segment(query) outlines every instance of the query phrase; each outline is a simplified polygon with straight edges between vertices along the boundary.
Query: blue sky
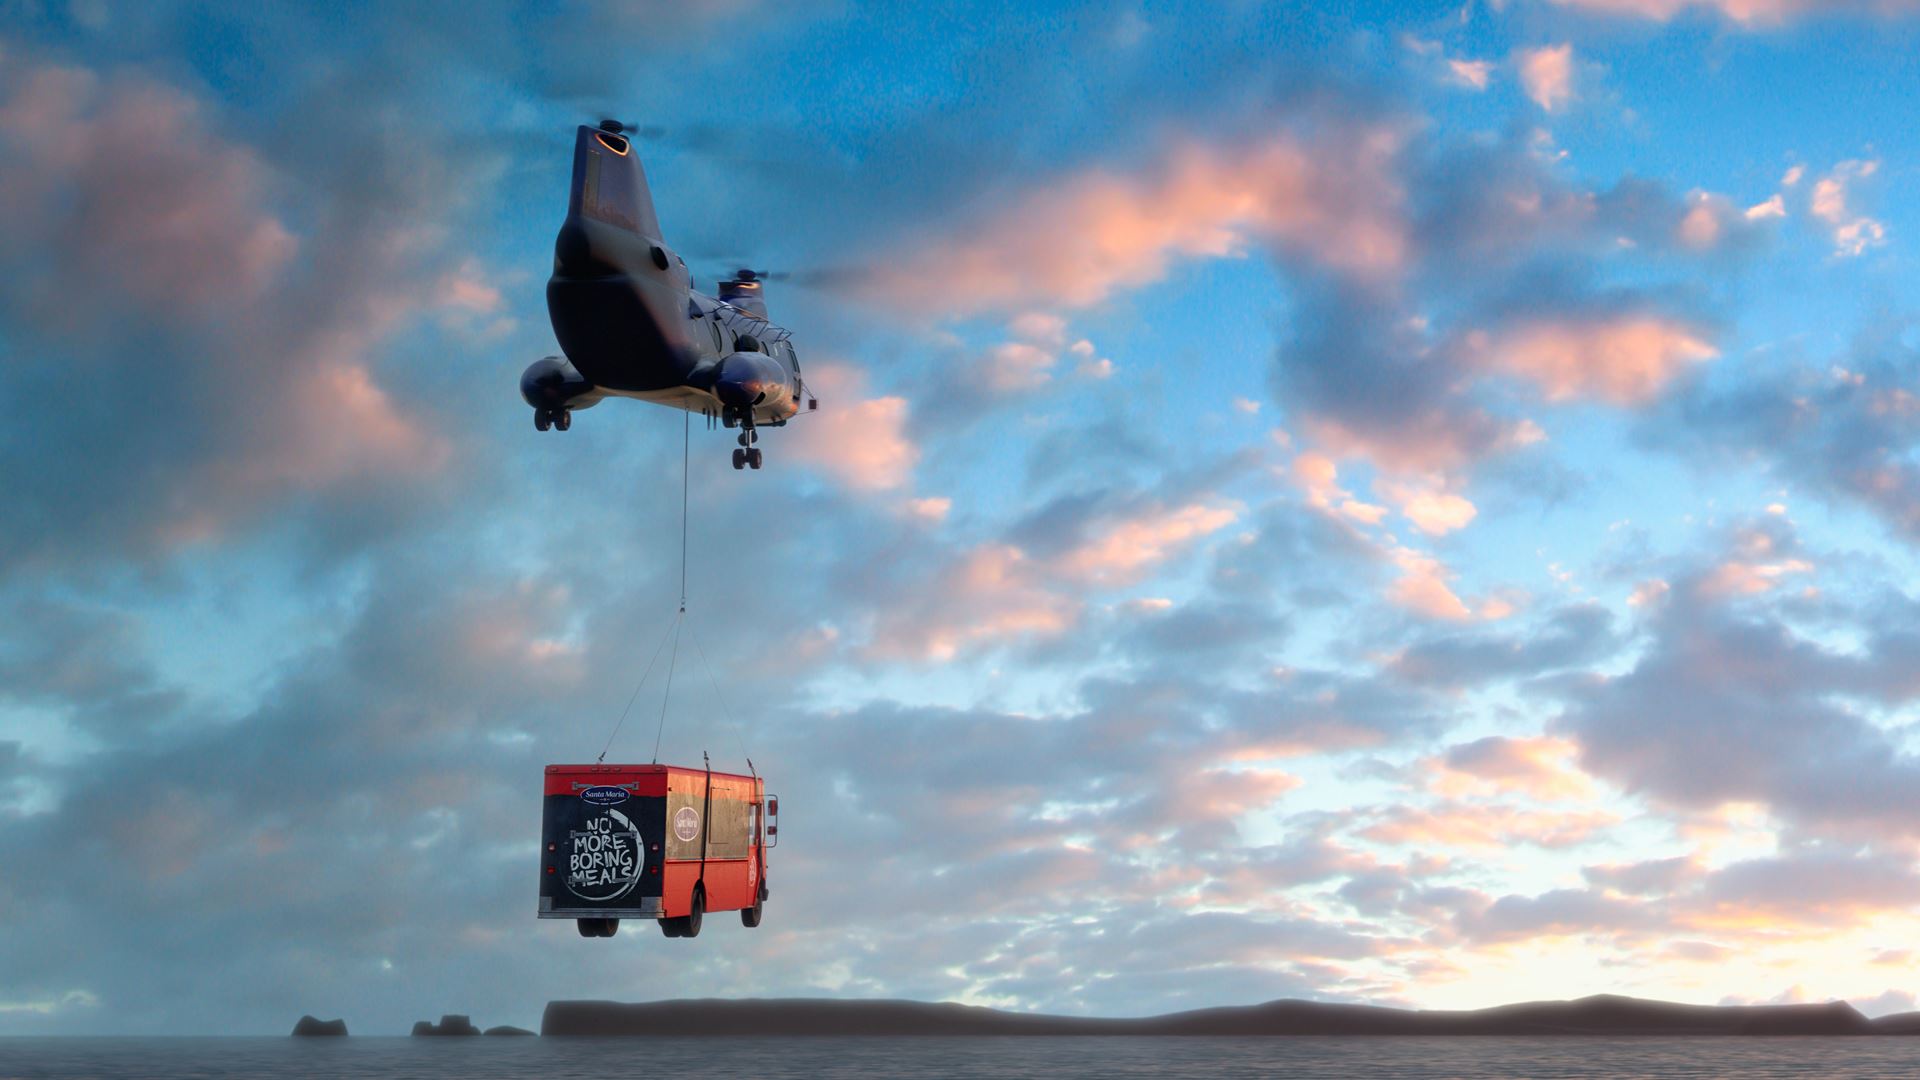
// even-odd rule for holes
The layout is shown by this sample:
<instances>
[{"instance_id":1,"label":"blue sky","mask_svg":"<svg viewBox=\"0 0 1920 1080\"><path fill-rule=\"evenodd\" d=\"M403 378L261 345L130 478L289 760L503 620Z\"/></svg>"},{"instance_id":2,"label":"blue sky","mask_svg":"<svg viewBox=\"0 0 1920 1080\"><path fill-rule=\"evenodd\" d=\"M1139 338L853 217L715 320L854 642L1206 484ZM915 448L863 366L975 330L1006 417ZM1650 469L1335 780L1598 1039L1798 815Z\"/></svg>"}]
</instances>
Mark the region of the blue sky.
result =
<instances>
[{"instance_id":1,"label":"blue sky","mask_svg":"<svg viewBox=\"0 0 1920 1080\"><path fill-rule=\"evenodd\" d=\"M1305 11L1250 4L872 8L745 1L344 8L14 2L0 5L0 471L9 479L0 587L0 1032L277 1032L308 1011L381 1033L448 1010L528 1025L548 998L809 994L912 997L1116 1016L1289 996L1448 1008L1609 991L1705 1002L1847 998L1873 1013L1912 1008L1920 764L1912 750L1920 420L1911 260L1916 9L1900 0L1540 0ZM691 615L722 692L683 669L664 731L668 759L753 757L784 798L767 924L673 949L653 934L592 943L531 916L539 768L599 752L672 612L678 589L679 416L619 400L583 413L566 436L536 434L513 380L554 345L542 298L576 124L611 115L659 129L641 144L667 238L706 283L740 259L799 273L770 291L824 405L764 440L766 470L734 474L722 435L693 432ZM645 759L660 700L648 688L613 753Z\"/></svg>"}]
</instances>

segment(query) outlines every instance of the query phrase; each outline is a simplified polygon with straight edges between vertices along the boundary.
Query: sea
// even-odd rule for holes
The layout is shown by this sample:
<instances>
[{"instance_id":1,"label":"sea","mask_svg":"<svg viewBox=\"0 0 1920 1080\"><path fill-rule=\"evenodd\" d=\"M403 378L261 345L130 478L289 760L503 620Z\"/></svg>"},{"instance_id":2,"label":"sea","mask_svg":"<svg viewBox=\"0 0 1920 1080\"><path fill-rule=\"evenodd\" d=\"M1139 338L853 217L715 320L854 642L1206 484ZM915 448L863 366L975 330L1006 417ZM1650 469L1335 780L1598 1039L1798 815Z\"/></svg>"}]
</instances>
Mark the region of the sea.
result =
<instances>
[{"instance_id":1,"label":"sea","mask_svg":"<svg viewBox=\"0 0 1920 1080\"><path fill-rule=\"evenodd\" d=\"M537 1077L543 1080L611 1080L616 1077L852 1078L857 1077L939 1078L1178 1077L1476 1078L1920 1077L1920 1038L1726 1038L1284 1037L1250 1038L1166 1037L743 1037L726 1039L482 1037L0 1038L0 1080L107 1078L214 1080L225 1078L395 1078L437 1080Z\"/></svg>"}]
</instances>

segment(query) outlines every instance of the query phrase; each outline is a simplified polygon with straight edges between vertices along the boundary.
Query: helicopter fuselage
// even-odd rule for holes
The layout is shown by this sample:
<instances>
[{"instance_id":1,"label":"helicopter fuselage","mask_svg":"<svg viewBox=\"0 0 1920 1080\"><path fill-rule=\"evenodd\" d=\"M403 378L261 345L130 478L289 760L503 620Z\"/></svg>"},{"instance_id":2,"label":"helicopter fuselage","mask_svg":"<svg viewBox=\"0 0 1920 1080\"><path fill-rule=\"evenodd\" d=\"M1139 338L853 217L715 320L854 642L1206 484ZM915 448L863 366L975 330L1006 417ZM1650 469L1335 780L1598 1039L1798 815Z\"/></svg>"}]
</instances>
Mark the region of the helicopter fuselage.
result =
<instances>
[{"instance_id":1,"label":"helicopter fuselage","mask_svg":"<svg viewBox=\"0 0 1920 1080\"><path fill-rule=\"evenodd\" d=\"M547 300L553 329L564 356L540 359L522 374L521 391L541 427L569 427L571 412L610 397L625 397L679 408L743 428L742 447L750 447L752 428L782 425L799 411L804 384L788 331L766 320L757 282L750 271L721 286L734 302L695 291L687 265L661 240L644 177L628 140L601 130L579 128L570 208L557 237Z\"/></svg>"}]
</instances>

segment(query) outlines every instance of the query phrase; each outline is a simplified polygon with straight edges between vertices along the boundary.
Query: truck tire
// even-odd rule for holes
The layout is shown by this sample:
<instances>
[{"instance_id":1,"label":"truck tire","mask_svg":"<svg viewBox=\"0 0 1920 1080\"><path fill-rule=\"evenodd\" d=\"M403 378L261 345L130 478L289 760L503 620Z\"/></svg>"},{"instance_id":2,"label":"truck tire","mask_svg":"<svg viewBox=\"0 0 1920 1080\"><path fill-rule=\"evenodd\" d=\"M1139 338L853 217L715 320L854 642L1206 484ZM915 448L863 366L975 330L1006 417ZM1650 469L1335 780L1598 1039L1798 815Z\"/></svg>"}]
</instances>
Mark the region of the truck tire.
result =
<instances>
[{"instance_id":1,"label":"truck tire","mask_svg":"<svg viewBox=\"0 0 1920 1080\"><path fill-rule=\"evenodd\" d=\"M620 924L620 919L616 918L606 918L601 920L601 925L600 936L606 938L610 938L616 935Z\"/></svg>"},{"instance_id":2,"label":"truck tire","mask_svg":"<svg viewBox=\"0 0 1920 1080\"><path fill-rule=\"evenodd\" d=\"M689 913L685 918L683 936L689 938L697 937L701 929L704 912L704 890L696 886L692 897Z\"/></svg>"},{"instance_id":3,"label":"truck tire","mask_svg":"<svg viewBox=\"0 0 1920 1080\"><path fill-rule=\"evenodd\" d=\"M758 898L751 907L741 909L740 914L743 926L750 928L758 927L761 923L763 911L763 901Z\"/></svg>"},{"instance_id":4,"label":"truck tire","mask_svg":"<svg viewBox=\"0 0 1920 1080\"><path fill-rule=\"evenodd\" d=\"M683 936L681 928L682 919L675 917L659 919L659 926L664 936L670 938L677 938Z\"/></svg>"}]
</instances>

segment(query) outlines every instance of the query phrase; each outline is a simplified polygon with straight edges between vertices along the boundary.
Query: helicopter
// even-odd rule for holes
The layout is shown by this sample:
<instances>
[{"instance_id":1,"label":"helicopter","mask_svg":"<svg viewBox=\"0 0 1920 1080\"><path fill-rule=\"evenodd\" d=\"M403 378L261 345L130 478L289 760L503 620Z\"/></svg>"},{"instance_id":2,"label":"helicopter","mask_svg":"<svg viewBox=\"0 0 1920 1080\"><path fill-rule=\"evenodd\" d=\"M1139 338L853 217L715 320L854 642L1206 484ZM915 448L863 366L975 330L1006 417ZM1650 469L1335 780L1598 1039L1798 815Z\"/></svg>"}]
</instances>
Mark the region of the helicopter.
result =
<instances>
[{"instance_id":1,"label":"helicopter","mask_svg":"<svg viewBox=\"0 0 1920 1080\"><path fill-rule=\"evenodd\" d=\"M573 411L588 408L609 397L624 397L682 409L739 432L731 463L736 470L763 466L757 429L783 426L802 409L817 409L820 401L807 391L789 331L768 320L762 282L780 276L741 267L710 296L695 289L687 263L666 245L628 124L606 120L577 127L568 212L556 239L553 272L546 289L550 319L562 354L536 360L520 377L520 391L539 431L571 429Z\"/></svg>"}]
</instances>

